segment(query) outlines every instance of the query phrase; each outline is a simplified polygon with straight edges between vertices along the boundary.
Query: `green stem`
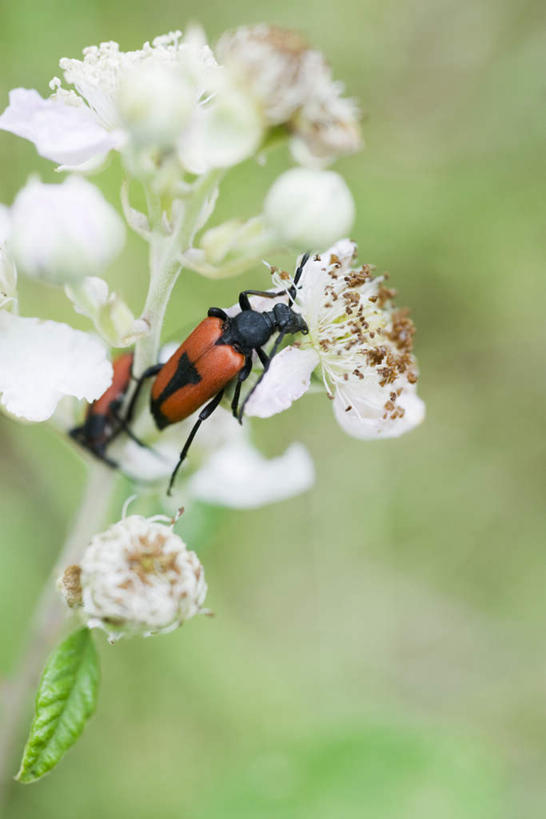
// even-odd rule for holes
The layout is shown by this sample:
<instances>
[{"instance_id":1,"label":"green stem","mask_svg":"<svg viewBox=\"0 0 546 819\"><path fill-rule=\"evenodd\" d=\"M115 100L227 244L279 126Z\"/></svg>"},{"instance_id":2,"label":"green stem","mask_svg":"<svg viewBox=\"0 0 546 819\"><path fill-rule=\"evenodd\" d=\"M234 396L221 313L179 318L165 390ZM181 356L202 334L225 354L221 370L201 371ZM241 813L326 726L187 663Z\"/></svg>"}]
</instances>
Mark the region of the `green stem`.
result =
<instances>
[{"instance_id":1,"label":"green stem","mask_svg":"<svg viewBox=\"0 0 546 819\"><path fill-rule=\"evenodd\" d=\"M138 341L135 347L135 356L134 371L137 375L153 364L157 363L161 337L161 331L168 302L182 268L180 257L183 252L189 248L200 225L202 211L207 201L214 193L224 172L215 169L198 180L190 193L175 202L177 210L171 232L167 236L156 229L150 240L150 283L142 317L150 326L150 332ZM155 223L158 217L155 213Z\"/></svg>"},{"instance_id":2,"label":"green stem","mask_svg":"<svg viewBox=\"0 0 546 819\"><path fill-rule=\"evenodd\" d=\"M99 462L91 464L86 488L71 530L60 553L54 570L46 585L33 615L26 646L13 676L5 685L2 695L2 730L0 734L0 813L2 804L7 798L8 789L16 769L15 752L20 736L20 726L48 654L57 641L66 621L66 612L55 584L57 578L67 566L78 562L85 547L93 536L104 524L116 478L116 473Z\"/></svg>"}]
</instances>

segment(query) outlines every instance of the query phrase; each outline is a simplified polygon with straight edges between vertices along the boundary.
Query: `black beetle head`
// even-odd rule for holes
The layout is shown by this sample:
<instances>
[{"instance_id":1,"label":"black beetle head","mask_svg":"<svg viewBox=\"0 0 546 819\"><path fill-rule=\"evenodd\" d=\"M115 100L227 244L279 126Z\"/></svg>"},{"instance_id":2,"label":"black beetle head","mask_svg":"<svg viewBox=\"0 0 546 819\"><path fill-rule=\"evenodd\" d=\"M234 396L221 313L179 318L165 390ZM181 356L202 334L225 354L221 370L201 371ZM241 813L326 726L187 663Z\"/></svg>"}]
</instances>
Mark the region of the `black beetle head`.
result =
<instances>
[{"instance_id":1,"label":"black beetle head","mask_svg":"<svg viewBox=\"0 0 546 819\"><path fill-rule=\"evenodd\" d=\"M273 311L278 328L281 332L293 334L300 332L304 334L308 334L308 328L306 323L301 314L296 312L286 304L280 303L274 306Z\"/></svg>"}]
</instances>

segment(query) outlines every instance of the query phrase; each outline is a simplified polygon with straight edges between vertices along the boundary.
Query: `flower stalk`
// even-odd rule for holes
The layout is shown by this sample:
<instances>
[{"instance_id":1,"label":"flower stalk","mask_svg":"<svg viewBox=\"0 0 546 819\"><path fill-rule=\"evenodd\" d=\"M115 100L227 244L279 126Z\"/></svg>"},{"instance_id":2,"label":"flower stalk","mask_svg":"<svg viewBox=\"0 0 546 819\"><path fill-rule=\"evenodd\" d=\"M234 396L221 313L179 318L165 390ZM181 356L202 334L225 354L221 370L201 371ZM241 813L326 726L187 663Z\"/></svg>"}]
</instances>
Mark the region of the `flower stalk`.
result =
<instances>
[{"instance_id":1,"label":"flower stalk","mask_svg":"<svg viewBox=\"0 0 546 819\"><path fill-rule=\"evenodd\" d=\"M149 240L149 255L150 275L149 288L141 318L149 325L149 333L138 341L135 348L134 373L138 374L157 362L163 321L170 296L182 269L181 256L191 247L195 234L207 219L216 199L219 183L224 171L214 170L200 178L184 197L173 202L172 210L174 221L171 231L166 234L161 230L162 215L156 196L147 191L150 224L155 226Z\"/></svg>"}]
</instances>

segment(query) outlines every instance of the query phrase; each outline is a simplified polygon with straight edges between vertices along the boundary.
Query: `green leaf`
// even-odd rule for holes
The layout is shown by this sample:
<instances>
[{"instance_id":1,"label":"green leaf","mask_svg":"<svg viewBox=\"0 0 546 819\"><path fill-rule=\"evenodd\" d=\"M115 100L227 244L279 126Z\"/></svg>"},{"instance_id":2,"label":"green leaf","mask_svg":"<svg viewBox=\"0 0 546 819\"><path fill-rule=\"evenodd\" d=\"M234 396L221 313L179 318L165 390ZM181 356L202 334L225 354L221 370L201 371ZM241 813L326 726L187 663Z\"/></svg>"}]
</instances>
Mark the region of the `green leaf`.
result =
<instances>
[{"instance_id":1,"label":"green leaf","mask_svg":"<svg viewBox=\"0 0 546 819\"><path fill-rule=\"evenodd\" d=\"M56 648L49 658L40 681L36 698L35 715L16 779L23 783L33 782L49 772L60 760L81 734L86 722L95 710L100 673L97 653L89 629L83 628L73 633Z\"/></svg>"}]
</instances>

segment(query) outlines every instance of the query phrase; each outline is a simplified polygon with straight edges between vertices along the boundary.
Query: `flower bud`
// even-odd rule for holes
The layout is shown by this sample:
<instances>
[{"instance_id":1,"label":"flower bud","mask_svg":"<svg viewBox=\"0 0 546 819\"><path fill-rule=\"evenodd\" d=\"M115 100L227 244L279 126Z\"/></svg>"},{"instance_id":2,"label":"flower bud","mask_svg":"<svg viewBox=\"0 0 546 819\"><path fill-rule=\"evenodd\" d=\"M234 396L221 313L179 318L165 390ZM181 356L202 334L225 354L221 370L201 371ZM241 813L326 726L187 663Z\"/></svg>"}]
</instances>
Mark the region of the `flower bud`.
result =
<instances>
[{"instance_id":1,"label":"flower bud","mask_svg":"<svg viewBox=\"0 0 546 819\"><path fill-rule=\"evenodd\" d=\"M323 171L304 168L294 168L282 174L269 190L264 203L264 215L267 223L278 236L280 241L300 249L322 250L350 231L353 223L355 210L352 196L343 178L333 171Z\"/></svg>"},{"instance_id":2,"label":"flower bud","mask_svg":"<svg viewBox=\"0 0 546 819\"><path fill-rule=\"evenodd\" d=\"M90 318L101 335L112 347L125 347L134 344L137 339L149 332L149 325L144 319L136 319L127 304L117 293L109 291L106 281L98 277L88 277L73 286L65 285L66 294L73 304L77 312Z\"/></svg>"},{"instance_id":3,"label":"flower bud","mask_svg":"<svg viewBox=\"0 0 546 819\"><path fill-rule=\"evenodd\" d=\"M94 185L82 178L74 176L67 179L61 184L45 184L33 177L19 193L11 209L11 224L9 238L9 246L19 271L27 275L56 285L71 284L85 277L101 273L122 249L125 238L125 229L121 218Z\"/></svg>"},{"instance_id":4,"label":"flower bud","mask_svg":"<svg viewBox=\"0 0 546 819\"><path fill-rule=\"evenodd\" d=\"M210 229L203 234L200 243L206 262L210 264L220 265L243 259L249 260L250 265L264 255L270 248L270 233L265 227L263 219L258 216L245 221L234 219L230 220Z\"/></svg>"},{"instance_id":5,"label":"flower bud","mask_svg":"<svg viewBox=\"0 0 546 819\"><path fill-rule=\"evenodd\" d=\"M118 103L121 118L123 123L136 143L141 146L150 146L165 147L175 144L190 116L192 105L192 90L179 68L159 61L149 60L136 64L124 72L120 80Z\"/></svg>"},{"instance_id":6,"label":"flower bud","mask_svg":"<svg viewBox=\"0 0 546 819\"><path fill-rule=\"evenodd\" d=\"M125 636L144 636L171 631L201 611L207 590L203 569L195 553L188 550L181 538L173 532L172 527L158 522L157 518L146 518L134 514L118 522L105 531L93 537L84 554L80 566L69 566L57 583L68 606L77 610L88 627L104 629L111 643Z\"/></svg>"}]
</instances>

